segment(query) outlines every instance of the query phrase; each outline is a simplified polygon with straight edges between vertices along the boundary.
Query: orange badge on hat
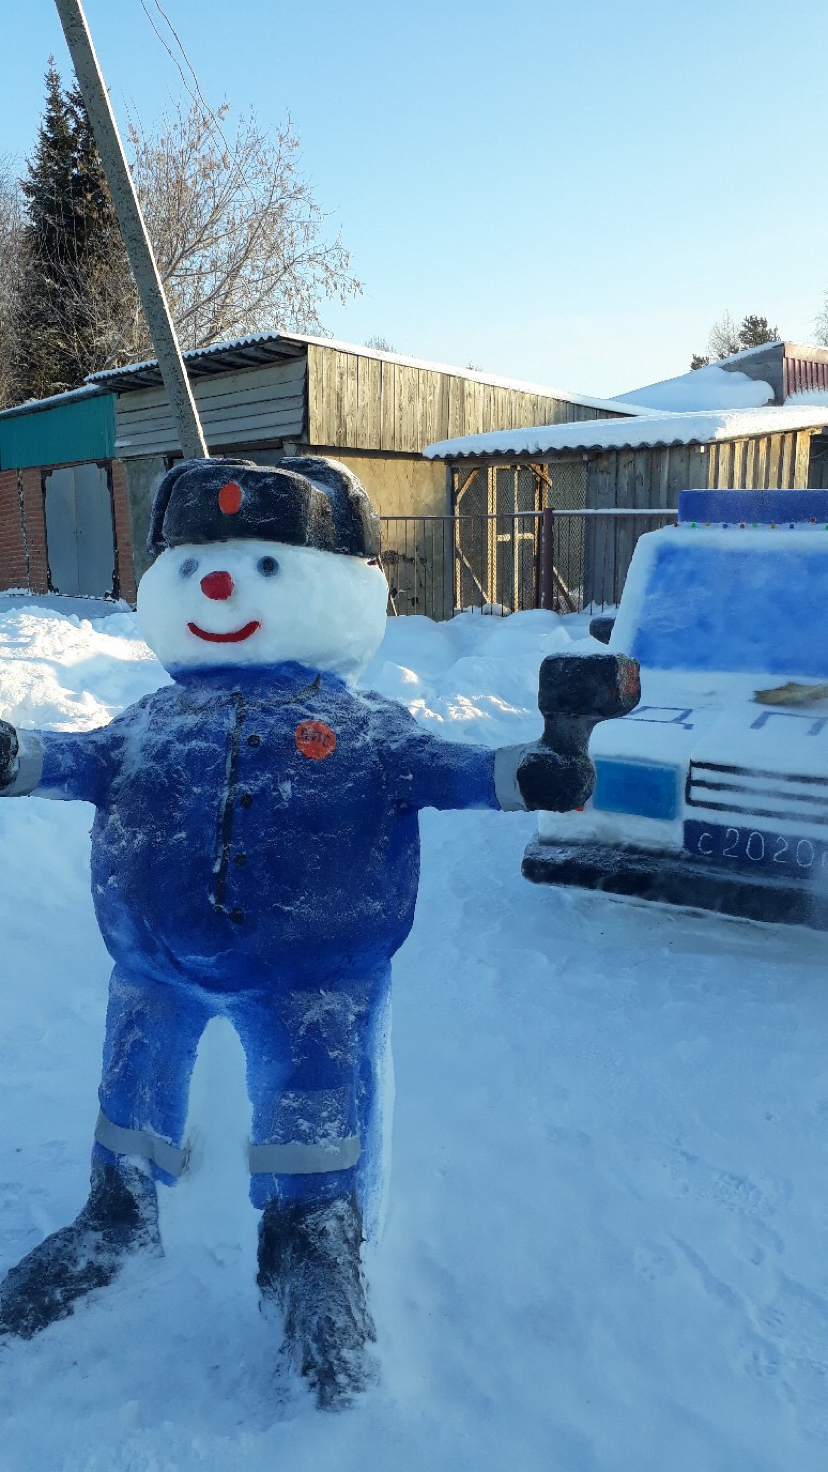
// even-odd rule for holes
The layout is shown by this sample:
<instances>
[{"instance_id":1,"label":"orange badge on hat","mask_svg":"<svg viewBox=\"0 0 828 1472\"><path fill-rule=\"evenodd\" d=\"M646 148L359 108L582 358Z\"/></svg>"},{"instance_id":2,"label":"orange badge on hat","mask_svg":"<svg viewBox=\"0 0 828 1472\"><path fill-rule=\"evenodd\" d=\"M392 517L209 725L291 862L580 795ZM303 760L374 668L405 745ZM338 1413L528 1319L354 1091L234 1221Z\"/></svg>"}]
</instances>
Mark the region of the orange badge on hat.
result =
<instances>
[{"instance_id":1,"label":"orange badge on hat","mask_svg":"<svg viewBox=\"0 0 828 1472\"><path fill-rule=\"evenodd\" d=\"M308 720L300 723L295 730L295 742L298 750L305 756L313 760L320 761L332 754L337 744L336 733L324 723L318 720Z\"/></svg>"},{"instance_id":2,"label":"orange badge on hat","mask_svg":"<svg viewBox=\"0 0 828 1472\"><path fill-rule=\"evenodd\" d=\"M243 497L242 488L235 482L231 481L224 484L220 489L218 499L220 510L225 514L235 514L240 510Z\"/></svg>"}]
</instances>

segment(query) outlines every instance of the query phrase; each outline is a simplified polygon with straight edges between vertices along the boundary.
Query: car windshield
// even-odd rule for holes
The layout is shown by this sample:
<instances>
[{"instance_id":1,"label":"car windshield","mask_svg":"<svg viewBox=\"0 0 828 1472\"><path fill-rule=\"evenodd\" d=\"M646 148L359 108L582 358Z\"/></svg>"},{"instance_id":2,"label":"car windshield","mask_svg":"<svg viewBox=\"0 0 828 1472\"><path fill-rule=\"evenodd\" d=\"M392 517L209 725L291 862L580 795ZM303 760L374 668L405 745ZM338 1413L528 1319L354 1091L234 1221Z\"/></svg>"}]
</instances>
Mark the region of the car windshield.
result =
<instances>
[{"instance_id":1,"label":"car windshield","mask_svg":"<svg viewBox=\"0 0 828 1472\"><path fill-rule=\"evenodd\" d=\"M828 533L814 533L814 547L784 547L774 540L760 548L737 544L727 548L689 539L659 546L650 567L631 652L645 667L694 671L765 672L782 675L805 675L822 680L828 679Z\"/></svg>"}]
</instances>

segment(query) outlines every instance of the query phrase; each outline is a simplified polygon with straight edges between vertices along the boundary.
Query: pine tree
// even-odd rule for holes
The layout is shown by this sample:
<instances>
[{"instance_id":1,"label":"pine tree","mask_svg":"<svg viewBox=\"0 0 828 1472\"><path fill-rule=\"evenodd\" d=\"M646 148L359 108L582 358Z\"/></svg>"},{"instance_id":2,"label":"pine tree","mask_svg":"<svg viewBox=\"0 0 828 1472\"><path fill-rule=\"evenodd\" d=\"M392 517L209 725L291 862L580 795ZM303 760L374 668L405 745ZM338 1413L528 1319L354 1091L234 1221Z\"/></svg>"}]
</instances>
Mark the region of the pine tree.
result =
<instances>
[{"instance_id":1,"label":"pine tree","mask_svg":"<svg viewBox=\"0 0 828 1472\"><path fill-rule=\"evenodd\" d=\"M35 150L21 185L26 203L24 287L19 308L17 376L25 396L44 397L79 385L97 366L95 351L95 298L97 277L116 250L122 249L109 193L83 101L77 85L66 91L51 57L46 76L46 103Z\"/></svg>"},{"instance_id":2,"label":"pine tree","mask_svg":"<svg viewBox=\"0 0 828 1472\"><path fill-rule=\"evenodd\" d=\"M54 62L50 57L46 78L46 102L34 156L28 161L26 178L22 182L27 217L23 232L25 262L16 335L16 374L23 397L42 397L66 385L55 315L59 292L60 260L64 250L65 208L71 196L72 162L72 131L68 108Z\"/></svg>"},{"instance_id":3,"label":"pine tree","mask_svg":"<svg viewBox=\"0 0 828 1472\"><path fill-rule=\"evenodd\" d=\"M768 343L779 341L778 328L769 326L767 317L751 314L747 314L743 319L740 325L738 333L739 340L742 350L752 348Z\"/></svg>"},{"instance_id":4,"label":"pine tree","mask_svg":"<svg viewBox=\"0 0 828 1472\"><path fill-rule=\"evenodd\" d=\"M93 266L103 261L110 261L113 252L122 251L122 240L103 167L79 86L76 82L65 94L71 117L75 150L74 194L74 213L81 246L80 254Z\"/></svg>"}]
</instances>

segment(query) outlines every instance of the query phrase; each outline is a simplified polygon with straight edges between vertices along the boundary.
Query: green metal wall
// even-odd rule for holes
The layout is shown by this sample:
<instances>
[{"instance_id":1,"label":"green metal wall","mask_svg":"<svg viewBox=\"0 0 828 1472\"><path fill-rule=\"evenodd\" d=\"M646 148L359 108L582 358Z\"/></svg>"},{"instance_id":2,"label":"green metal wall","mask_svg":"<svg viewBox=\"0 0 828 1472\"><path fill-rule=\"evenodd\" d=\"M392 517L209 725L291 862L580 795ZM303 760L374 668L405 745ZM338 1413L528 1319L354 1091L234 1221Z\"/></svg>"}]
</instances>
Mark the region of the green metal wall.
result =
<instances>
[{"instance_id":1,"label":"green metal wall","mask_svg":"<svg viewBox=\"0 0 828 1472\"><path fill-rule=\"evenodd\" d=\"M114 457L115 429L115 395L90 396L43 408L36 408L0 418L0 470L17 469L110 459Z\"/></svg>"}]
</instances>

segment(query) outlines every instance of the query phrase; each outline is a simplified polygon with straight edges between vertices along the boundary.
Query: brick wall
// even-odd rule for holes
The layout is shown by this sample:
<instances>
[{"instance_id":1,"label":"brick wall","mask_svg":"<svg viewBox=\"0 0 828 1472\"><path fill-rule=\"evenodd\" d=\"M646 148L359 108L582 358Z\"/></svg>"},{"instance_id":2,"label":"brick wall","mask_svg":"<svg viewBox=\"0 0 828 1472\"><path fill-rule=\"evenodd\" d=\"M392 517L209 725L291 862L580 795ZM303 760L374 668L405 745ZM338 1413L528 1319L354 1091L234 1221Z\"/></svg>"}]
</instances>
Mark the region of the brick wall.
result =
<instances>
[{"instance_id":1,"label":"brick wall","mask_svg":"<svg viewBox=\"0 0 828 1472\"><path fill-rule=\"evenodd\" d=\"M59 467L0 471L0 589L13 587L26 588L38 593L48 592L48 572L45 517L42 476ZM119 597L135 602L136 590L131 520L125 464L117 460L110 463Z\"/></svg>"},{"instance_id":2,"label":"brick wall","mask_svg":"<svg viewBox=\"0 0 828 1472\"><path fill-rule=\"evenodd\" d=\"M18 472L22 485L22 495L29 568L29 586L33 592L46 593L49 586L47 560L45 514L41 468L28 468Z\"/></svg>"},{"instance_id":3,"label":"brick wall","mask_svg":"<svg viewBox=\"0 0 828 1472\"><path fill-rule=\"evenodd\" d=\"M126 467L122 461L114 460L111 464L111 477L114 517L117 569L120 597L133 603L136 598L136 584L130 507Z\"/></svg>"},{"instance_id":4,"label":"brick wall","mask_svg":"<svg viewBox=\"0 0 828 1472\"><path fill-rule=\"evenodd\" d=\"M0 471L0 588L22 587L35 592L46 592L48 588L45 523L40 470Z\"/></svg>"},{"instance_id":5,"label":"brick wall","mask_svg":"<svg viewBox=\"0 0 828 1472\"><path fill-rule=\"evenodd\" d=\"M18 471L0 472L0 588L25 588L29 587L26 553L18 492Z\"/></svg>"}]
</instances>

